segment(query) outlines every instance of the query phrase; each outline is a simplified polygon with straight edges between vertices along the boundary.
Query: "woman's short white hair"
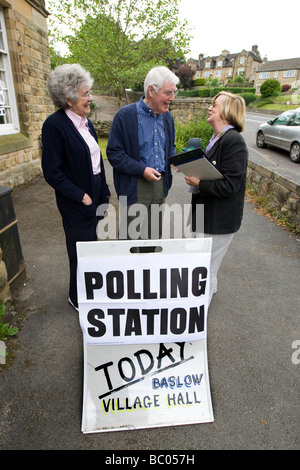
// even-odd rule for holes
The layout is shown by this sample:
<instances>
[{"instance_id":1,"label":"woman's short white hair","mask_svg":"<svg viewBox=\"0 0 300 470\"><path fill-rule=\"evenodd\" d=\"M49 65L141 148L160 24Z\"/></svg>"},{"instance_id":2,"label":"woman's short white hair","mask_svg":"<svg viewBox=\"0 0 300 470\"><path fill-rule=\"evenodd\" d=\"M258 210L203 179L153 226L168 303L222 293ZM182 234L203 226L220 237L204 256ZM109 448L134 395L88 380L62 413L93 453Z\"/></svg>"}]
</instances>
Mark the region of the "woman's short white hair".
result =
<instances>
[{"instance_id":1,"label":"woman's short white hair","mask_svg":"<svg viewBox=\"0 0 300 470\"><path fill-rule=\"evenodd\" d=\"M59 108L65 109L69 107L67 101L76 102L78 98L78 91L85 86L91 88L93 84L93 80L90 75L90 73L83 68L80 64L65 64L56 67L50 74L47 85L49 94L55 106Z\"/></svg>"},{"instance_id":2,"label":"woman's short white hair","mask_svg":"<svg viewBox=\"0 0 300 470\"><path fill-rule=\"evenodd\" d=\"M173 83L171 84L177 85L180 81L178 77L170 70L167 67L163 66L156 66L149 71L144 82L144 92L146 97L148 90L149 85L150 86L156 86L160 90L163 86L164 82Z\"/></svg>"}]
</instances>

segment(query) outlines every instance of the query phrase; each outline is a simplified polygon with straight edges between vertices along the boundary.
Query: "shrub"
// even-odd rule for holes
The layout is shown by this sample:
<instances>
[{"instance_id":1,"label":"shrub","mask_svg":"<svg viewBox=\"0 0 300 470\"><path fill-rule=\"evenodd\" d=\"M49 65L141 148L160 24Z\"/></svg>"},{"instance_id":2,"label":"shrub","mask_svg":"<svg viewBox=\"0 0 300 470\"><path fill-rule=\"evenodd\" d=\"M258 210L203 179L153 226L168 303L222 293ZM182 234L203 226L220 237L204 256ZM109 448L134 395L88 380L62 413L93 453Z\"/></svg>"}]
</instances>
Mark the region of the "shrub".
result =
<instances>
[{"instance_id":1,"label":"shrub","mask_svg":"<svg viewBox=\"0 0 300 470\"><path fill-rule=\"evenodd\" d=\"M180 90L178 94L178 96L194 97L212 97L219 93L221 91L232 92L230 93L240 94L243 92L243 88L241 87L202 87L197 89L186 91ZM243 93L251 93L255 95L255 88L250 87L252 88L245 88Z\"/></svg>"},{"instance_id":2,"label":"shrub","mask_svg":"<svg viewBox=\"0 0 300 470\"><path fill-rule=\"evenodd\" d=\"M240 95L244 98L246 105L247 107L251 102L256 101L256 96L252 93L245 93Z\"/></svg>"},{"instance_id":3,"label":"shrub","mask_svg":"<svg viewBox=\"0 0 300 470\"><path fill-rule=\"evenodd\" d=\"M206 79L202 78L198 78L198 79L193 80L193 86L204 86L206 82Z\"/></svg>"},{"instance_id":4,"label":"shrub","mask_svg":"<svg viewBox=\"0 0 300 470\"><path fill-rule=\"evenodd\" d=\"M290 87L290 85L288 84L283 84L281 88L281 93L283 93L289 91Z\"/></svg>"},{"instance_id":5,"label":"shrub","mask_svg":"<svg viewBox=\"0 0 300 470\"><path fill-rule=\"evenodd\" d=\"M183 147L185 149L190 138L202 138L202 143L203 149L205 149L213 133L212 127L206 122L206 117L202 116L197 120L192 121L182 124L179 122L175 122L175 134L176 138L175 143L177 152L181 152Z\"/></svg>"},{"instance_id":6,"label":"shrub","mask_svg":"<svg viewBox=\"0 0 300 470\"><path fill-rule=\"evenodd\" d=\"M281 88L280 82L278 80L272 79L268 79L264 81L260 88L260 92L263 98L272 96L276 96L280 94Z\"/></svg>"}]
</instances>

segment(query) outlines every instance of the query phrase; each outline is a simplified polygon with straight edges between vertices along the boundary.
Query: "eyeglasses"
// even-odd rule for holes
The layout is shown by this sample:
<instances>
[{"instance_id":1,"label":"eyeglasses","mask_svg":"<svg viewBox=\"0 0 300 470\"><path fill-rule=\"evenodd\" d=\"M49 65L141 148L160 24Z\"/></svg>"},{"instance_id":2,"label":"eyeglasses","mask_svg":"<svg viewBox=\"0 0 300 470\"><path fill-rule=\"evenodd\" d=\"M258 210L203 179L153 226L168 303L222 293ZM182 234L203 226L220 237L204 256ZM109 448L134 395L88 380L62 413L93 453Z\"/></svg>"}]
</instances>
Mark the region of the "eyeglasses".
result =
<instances>
[{"instance_id":1,"label":"eyeglasses","mask_svg":"<svg viewBox=\"0 0 300 470\"><path fill-rule=\"evenodd\" d=\"M175 99L176 95L177 97L178 91L176 88L174 92L174 90L162 90L162 93L168 97L174 96ZM153 85L152 85L154 89L155 87L157 94L159 90L160 90L158 86L157 85Z\"/></svg>"},{"instance_id":2,"label":"eyeglasses","mask_svg":"<svg viewBox=\"0 0 300 470\"><path fill-rule=\"evenodd\" d=\"M91 97L92 95L92 91L89 91L85 92L83 95L82 93L82 97L87 98Z\"/></svg>"},{"instance_id":3,"label":"eyeglasses","mask_svg":"<svg viewBox=\"0 0 300 470\"><path fill-rule=\"evenodd\" d=\"M177 97L178 91L179 90L172 91L174 90L163 90L162 93L169 97L173 95L175 99L176 95Z\"/></svg>"}]
</instances>

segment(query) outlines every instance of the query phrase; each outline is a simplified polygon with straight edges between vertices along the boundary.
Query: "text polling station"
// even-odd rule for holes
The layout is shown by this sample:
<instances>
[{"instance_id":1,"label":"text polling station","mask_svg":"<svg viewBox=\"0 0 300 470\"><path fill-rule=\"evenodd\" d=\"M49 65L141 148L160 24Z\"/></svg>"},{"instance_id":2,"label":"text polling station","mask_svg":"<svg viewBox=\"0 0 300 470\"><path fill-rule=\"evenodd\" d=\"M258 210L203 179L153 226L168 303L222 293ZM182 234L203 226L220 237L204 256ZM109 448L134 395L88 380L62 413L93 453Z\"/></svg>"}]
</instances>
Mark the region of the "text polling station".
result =
<instances>
[{"instance_id":1,"label":"text polling station","mask_svg":"<svg viewBox=\"0 0 300 470\"><path fill-rule=\"evenodd\" d=\"M82 431L86 433L207 422L213 421L208 372L206 343L207 333L207 317L211 247L212 239L196 238L190 239L150 241L83 242L77 243L78 263L78 289L79 315L84 345L84 389ZM155 252L141 252L131 249L156 244Z\"/></svg>"}]
</instances>

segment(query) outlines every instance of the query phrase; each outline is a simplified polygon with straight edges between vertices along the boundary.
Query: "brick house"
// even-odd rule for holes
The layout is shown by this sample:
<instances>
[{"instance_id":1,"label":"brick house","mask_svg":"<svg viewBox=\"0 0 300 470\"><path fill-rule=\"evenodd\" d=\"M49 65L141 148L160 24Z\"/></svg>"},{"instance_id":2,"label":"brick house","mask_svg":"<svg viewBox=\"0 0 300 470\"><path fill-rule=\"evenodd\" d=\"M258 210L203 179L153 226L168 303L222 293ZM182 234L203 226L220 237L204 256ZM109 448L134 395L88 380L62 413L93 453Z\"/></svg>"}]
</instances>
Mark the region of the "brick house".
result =
<instances>
[{"instance_id":1,"label":"brick house","mask_svg":"<svg viewBox=\"0 0 300 470\"><path fill-rule=\"evenodd\" d=\"M249 83L249 87L254 85L256 71L262 62L258 48L255 44L250 52L244 49L240 52L231 54L228 50L223 50L221 54L217 56L211 56L205 57L200 53L198 60L190 59L187 62L195 71L194 79L199 78L203 78L207 79L212 78L218 78L221 84L226 85L229 80L233 80L238 75L245 76Z\"/></svg>"},{"instance_id":2,"label":"brick house","mask_svg":"<svg viewBox=\"0 0 300 470\"><path fill-rule=\"evenodd\" d=\"M300 58L293 58L289 59L270 61L266 61L260 65L256 72L255 83L256 92L259 93L260 92L260 88L263 82L268 79L275 79L279 81L282 86L288 84L292 89L295 88L296 89L300 87Z\"/></svg>"},{"instance_id":3,"label":"brick house","mask_svg":"<svg viewBox=\"0 0 300 470\"><path fill-rule=\"evenodd\" d=\"M13 188L30 180L40 173L41 152L40 137L42 125L47 116L55 110L48 95L46 84L50 71L47 19L48 13L45 8L45 0L0 0L0 26L1 32L0 41L0 58L1 62L0 73L0 185Z\"/></svg>"}]
</instances>

